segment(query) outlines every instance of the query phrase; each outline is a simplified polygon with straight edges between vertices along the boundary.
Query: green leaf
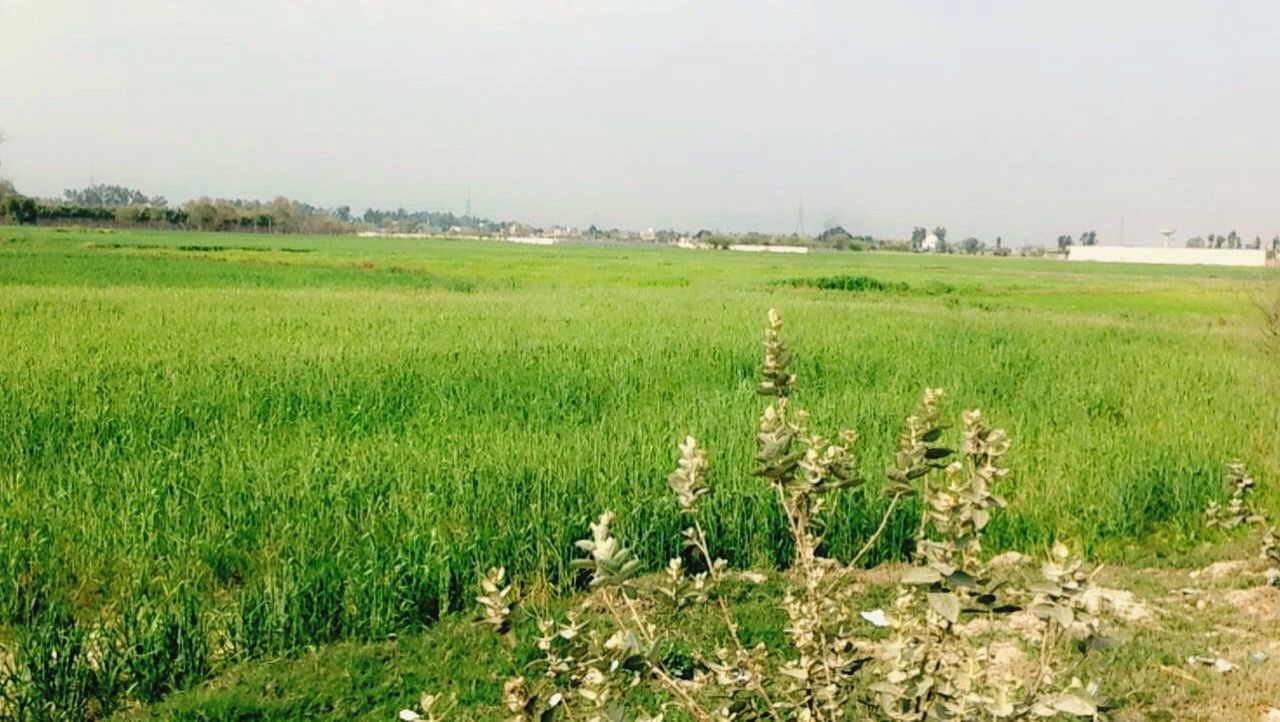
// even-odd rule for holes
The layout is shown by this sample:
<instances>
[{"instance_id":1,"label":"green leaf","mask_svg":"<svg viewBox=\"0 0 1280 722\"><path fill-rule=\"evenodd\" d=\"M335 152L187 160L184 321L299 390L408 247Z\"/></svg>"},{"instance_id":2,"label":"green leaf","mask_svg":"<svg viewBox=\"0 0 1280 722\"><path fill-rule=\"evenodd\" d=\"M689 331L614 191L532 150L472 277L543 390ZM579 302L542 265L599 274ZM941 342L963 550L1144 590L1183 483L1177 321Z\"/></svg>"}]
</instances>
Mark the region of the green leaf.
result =
<instances>
[{"instance_id":1,"label":"green leaf","mask_svg":"<svg viewBox=\"0 0 1280 722\"><path fill-rule=\"evenodd\" d=\"M1059 712L1082 717L1096 715L1098 711L1097 704L1093 701L1077 695L1066 693L1062 693L1053 701L1053 708Z\"/></svg>"},{"instance_id":2,"label":"green leaf","mask_svg":"<svg viewBox=\"0 0 1280 722\"><path fill-rule=\"evenodd\" d=\"M1028 591L1038 594L1053 595L1058 595L1062 593L1061 586L1053 582L1043 581L1032 581L1027 584Z\"/></svg>"},{"instance_id":3,"label":"green leaf","mask_svg":"<svg viewBox=\"0 0 1280 722\"><path fill-rule=\"evenodd\" d=\"M911 567L904 571L900 579L900 583L908 585L926 585L938 583L943 579L942 575L936 570L929 567Z\"/></svg>"},{"instance_id":4,"label":"green leaf","mask_svg":"<svg viewBox=\"0 0 1280 722\"><path fill-rule=\"evenodd\" d=\"M1051 608L1051 613L1053 618L1061 627L1065 629L1070 627L1074 620L1074 611L1069 607L1059 605Z\"/></svg>"},{"instance_id":5,"label":"green leaf","mask_svg":"<svg viewBox=\"0 0 1280 722\"><path fill-rule=\"evenodd\" d=\"M990 513L982 509L978 509L974 511L973 516L975 527L980 530L986 527L990 520Z\"/></svg>"},{"instance_id":6,"label":"green leaf","mask_svg":"<svg viewBox=\"0 0 1280 722\"><path fill-rule=\"evenodd\" d=\"M957 570L945 577L949 583L956 587L973 589L978 587L979 583L977 579L962 570Z\"/></svg>"},{"instance_id":7,"label":"green leaf","mask_svg":"<svg viewBox=\"0 0 1280 722\"><path fill-rule=\"evenodd\" d=\"M958 621L961 609L959 600L953 593L928 593L927 598L930 607L933 611L954 624Z\"/></svg>"}]
</instances>

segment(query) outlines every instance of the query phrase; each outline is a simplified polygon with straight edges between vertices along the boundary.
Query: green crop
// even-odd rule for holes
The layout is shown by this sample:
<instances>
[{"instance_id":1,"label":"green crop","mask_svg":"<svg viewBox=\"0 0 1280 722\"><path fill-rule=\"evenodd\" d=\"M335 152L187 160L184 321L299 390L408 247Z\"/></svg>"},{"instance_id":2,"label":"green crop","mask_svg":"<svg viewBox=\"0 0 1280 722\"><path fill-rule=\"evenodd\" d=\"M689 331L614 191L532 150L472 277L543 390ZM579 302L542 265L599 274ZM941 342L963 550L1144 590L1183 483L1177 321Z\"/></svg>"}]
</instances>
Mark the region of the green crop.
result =
<instances>
[{"instance_id":1,"label":"green crop","mask_svg":"<svg viewBox=\"0 0 1280 722\"><path fill-rule=\"evenodd\" d=\"M643 560L669 559L678 549L682 522L667 485L672 447L689 431L711 450L715 494L700 502L711 554L737 567L781 565L791 558L790 537L775 500L751 475L759 317L772 306L786 313L790 342L806 350L792 368L806 381L798 395L814 416L861 430L860 469L870 479L894 462L900 416L928 383L952 389L943 416L980 404L987 418L1019 440L1008 462L1019 474L1007 508L985 529L985 548L1035 551L1063 536L1093 558L1114 559L1195 541L1207 501L1223 498L1223 462L1237 457L1262 479L1280 470L1280 378L1264 353L1262 323L1252 299L1276 279L1274 270L1094 266L1033 259L836 253L789 257L648 247L527 247L476 241L220 235L92 232L0 227L0 580L4 713L28 706L73 719L105 712L131 698L154 699L230 662L338 639L380 639L469 605L474 578L497 565L528 588L551 592L586 583L570 562L599 509L626 508L613 525ZM824 548L847 560L872 535L889 500L876 482L859 487L830 517ZM904 558L919 514L908 499L861 562ZM892 293L854 293L791 284L794 278L865 278ZM1258 493L1259 509L1280 509L1275 492Z\"/></svg>"}]
</instances>

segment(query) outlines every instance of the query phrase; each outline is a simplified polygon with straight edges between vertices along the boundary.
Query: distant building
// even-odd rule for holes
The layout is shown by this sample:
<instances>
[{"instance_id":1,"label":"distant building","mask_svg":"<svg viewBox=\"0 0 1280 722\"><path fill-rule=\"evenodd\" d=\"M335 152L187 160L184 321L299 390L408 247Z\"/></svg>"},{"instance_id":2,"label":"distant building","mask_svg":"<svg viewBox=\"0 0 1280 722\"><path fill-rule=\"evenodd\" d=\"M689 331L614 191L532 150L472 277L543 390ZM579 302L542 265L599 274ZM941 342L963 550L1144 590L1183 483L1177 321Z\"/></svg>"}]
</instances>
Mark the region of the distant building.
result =
<instances>
[{"instance_id":1,"label":"distant building","mask_svg":"<svg viewBox=\"0 0 1280 722\"><path fill-rule=\"evenodd\" d=\"M1093 245L1089 246L1072 246L1068 248L1067 260L1081 262L1166 264L1177 265L1205 265L1259 267L1268 265L1267 251L1260 249L1224 249Z\"/></svg>"},{"instance_id":2,"label":"distant building","mask_svg":"<svg viewBox=\"0 0 1280 722\"><path fill-rule=\"evenodd\" d=\"M937 235L933 231L929 231L921 245L921 250L928 252L933 252L938 250L941 246L941 242Z\"/></svg>"},{"instance_id":3,"label":"distant building","mask_svg":"<svg viewBox=\"0 0 1280 722\"><path fill-rule=\"evenodd\" d=\"M503 239L509 242L514 243L528 245L549 246L556 245L559 241L554 238L523 236L510 236Z\"/></svg>"},{"instance_id":4,"label":"distant building","mask_svg":"<svg viewBox=\"0 0 1280 722\"><path fill-rule=\"evenodd\" d=\"M711 244L685 236L679 239L675 245L680 248L701 250L714 248Z\"/></svg>"},{"instance_id":5,"label":"distant building","mask_svg":"<svg viewBox=\"0 0 1280 722\"><path fill-rule=\"evenodd\" d=\"M803 246L758 245L755 244L734 244L727 246L730 251L750 252L800 254L807 254L810 248Z\"/></svg>"}]
</instances>

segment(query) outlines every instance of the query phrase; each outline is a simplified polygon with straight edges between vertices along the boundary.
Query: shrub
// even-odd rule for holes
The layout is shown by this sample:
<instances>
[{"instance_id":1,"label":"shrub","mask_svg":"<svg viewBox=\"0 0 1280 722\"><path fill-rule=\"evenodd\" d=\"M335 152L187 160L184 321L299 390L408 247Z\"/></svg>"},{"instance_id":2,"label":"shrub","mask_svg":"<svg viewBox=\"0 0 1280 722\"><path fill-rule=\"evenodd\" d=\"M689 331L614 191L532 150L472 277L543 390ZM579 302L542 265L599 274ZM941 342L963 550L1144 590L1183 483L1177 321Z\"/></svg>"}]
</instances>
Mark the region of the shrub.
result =
<instances>
[{"instance_id":1,"label":"shrub","mask_svg":"<svg viewBox=\"0 0 1280 722\"><path fill-rule=\"evenodd\" d=\"M1234 462L1228 465L1228 484L1231 488L1231 496L1225 509L1220 506L1217 501L1210 500L1205 509L1205 525L1210 528L1230 529L1245 523L1260 523L1264 521L1264 517L1256 513L1248 502L1248 498L1253 490L1255 481L1240 462Z\"/></svg>"},{"instance_id":2,"label":"shrub","mask_svg":"<svg viewBox=\"0 0 1280 722\"><path fill-rule=\"evenodd\" d=\"M1263 536L1259 555L1265 564L1264 576L1268 584L1272 586L1280 586L1280 534L1275 526L1268 526L1263 531Z\"/></svg>"},{"instance_id":3,"label":"shrub","mask_svg":"<svg viewBox=\"0 0 1280 722\"><path fill-rule=\"evenodd\" d=\"M945 430L936 406L943 392L926 388L918 411L907 419L883 491L891 496L884 519L849 565L822 555L824 533L841 492L864 483L853 452L858 435L847 428L828 438L814 430L806 413L790 403L794 382L777 312L770 311L765 332L763 370L758 393L770 400L758 422L755 475L770 485L785 521L794 552L782 599L784 650L745 644L726 591L734 577L723 560L713 557L700 517L700 501L710 493L706 455L692 436L679 445L678 465L667 480L686 525L682 533L686 554L671 559L658 583L640 581L641 562L612 531L614 512L603 512L577 547L587 555L574 563L588 575L588 594L564 617L539 616L536 643L540 656L524 675L506 681L502 701L512 721L544 720L567 708L567 719L660 721L671 708L694 720L835 720L869 709L885 720L1014 719L1067 716L1096 717L1102 707L1095 685L1061 684L1057 655L1069 633L1098 634L1099 623L1081 604L1091 578L1063 545L1056 545L1038 580L1025 587L991 579L982 560L982 535L993 513L1005 505L993 489L1009 475L1001 461L1011 442L1003 431L987 425L979 411L965 411L958 452L941 445ZM901 574L898 597L890 612L863 610L853 565L872 547L901 499L918 496L922 509L915 536L915 562ZM988 663L989 648L961 631L967 620L991 618L1024 608L1039 621L1036 670L1027 680L1000 674ZM510 644L517 594L501 569L492 569L481 582L481 619ZM676 615L704 607L723 624L722 646L702 643L675 624L659 624L658 610ZM629 691L647 682L661 690L660 709L651 716L626 714ZM446 719L429 694L418 711L403 710L401 719ZM874 641L871 626L890 628L889 640Z\"/></svg>"},{"instance_id":4,"label":"shrub","mask_svg":"<svg viewBox=\"0 0 1280 722\"><path fill-rule=\"evenodd\" d=\"M38 218L39 207L34 199L18 195L11 195L4 199L3 211L5 216L9 218L11 222L18 224L34 224Z\"/></svg>"},{"instance_id":5,"label":"shrub","mask_svg":"<svg viewBox=\"0 0 1280 722\"><path fill-rule=\"evenodd\" d=\"M863 275L838 275L805 279L797 279L790 281L791 285L799 287L811 287L823 290L835 290L853 292L906 292L910 286L904 282L886 282Z\"/></svg>"}]
</instances>

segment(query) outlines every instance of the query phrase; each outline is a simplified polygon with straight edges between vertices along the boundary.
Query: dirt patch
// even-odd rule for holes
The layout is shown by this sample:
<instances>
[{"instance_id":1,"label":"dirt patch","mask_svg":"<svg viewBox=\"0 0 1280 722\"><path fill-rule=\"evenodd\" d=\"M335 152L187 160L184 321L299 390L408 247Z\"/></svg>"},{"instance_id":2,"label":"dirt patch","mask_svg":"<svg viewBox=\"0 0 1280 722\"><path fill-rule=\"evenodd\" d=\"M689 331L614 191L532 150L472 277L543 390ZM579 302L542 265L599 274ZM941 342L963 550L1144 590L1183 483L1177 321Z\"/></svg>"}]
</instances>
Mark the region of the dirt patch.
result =
<instances>
[{"instance_id":1,"label":"dirt patch","mask_svg":"<svg viewBox=\"0 0 1280 722\"><path fill-rule=\"evenodd\" d=\"M1220 581L1240 575L1248 565L1245 561L1235 560L1217 562L1202 569L1190 572L1189 577L1194 580L1215 581Z\"/></svg>"},{"instance_id":2,"label":"dirt patch","mask_svg":"<svg viewBox=\"0 0 1280 722\"><path fill-rule=\"evenodd\" d=\"M869 569L862 569L854 570L852 576L855 582L875 586L890 586L898 583L907 565L899 563L891 563L882 565Z\"/></svg>"},{"instance_id":3,"label":"dirt patch","mask_svg":"<svg viewBox=\"0 0 1280 722\"><path fill-rule=\"evenodd\" d=\"M1224 595L1225 602L1255 620L1266 621L1280 621L1280 588L1274 587L1256 587L1248 589L1227 591Z\"/></svg>"},{"instance_id":4,"label":"dirt patch","mask_svg":"<svg viewBox=\"0 0 1280 722\"><path fill-rule=\"evenodd\" d=\"M991 569L999 570L1017 568L1031 563L1035 560L1028 556L1015 551L1010 551L998 555L990 559L988 564Z\"/></svg>"},{"instance_id":5,"label":"dirt patch","mask_svg":"<svg viewBox=\"0 0 1280 722\"><path fill-rule=\"evenodd\" d=\"M1035 664L1021 646L1011 641L997 641L988 646L986 653L986 661L988 665L988 674L992 677L1009 681L1028 679L1033 676L1036 670Z\"/></svg>"},{"instance_id":6,"label":"dirt patch","mask_svg":"<svg viewBox=\"0 0 1280 722\"><path fill-rule=\"evenodd\" d=\"M973 637L994 633L1016 632L1021 638L1027 640L1039 639L1044 628L1044 623L1029 612L1019 611L1007 615L990 618L981 617L973 619L957 627L957 631L960 635Z\"/></svg>"}]
</instances>

